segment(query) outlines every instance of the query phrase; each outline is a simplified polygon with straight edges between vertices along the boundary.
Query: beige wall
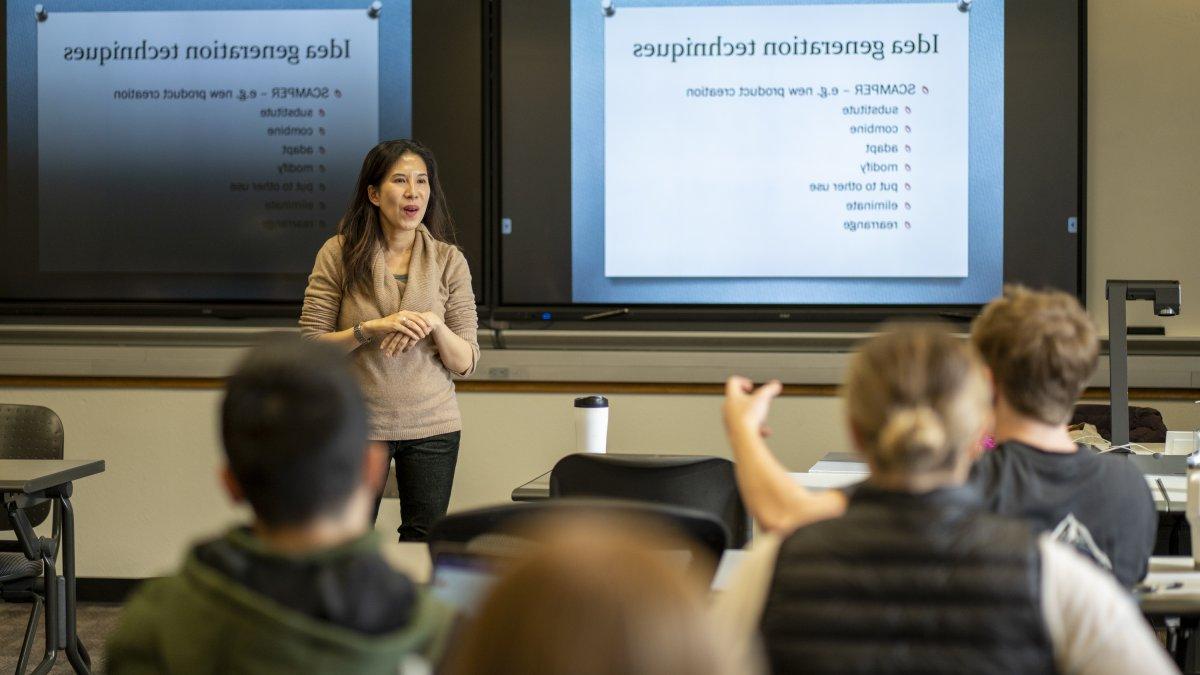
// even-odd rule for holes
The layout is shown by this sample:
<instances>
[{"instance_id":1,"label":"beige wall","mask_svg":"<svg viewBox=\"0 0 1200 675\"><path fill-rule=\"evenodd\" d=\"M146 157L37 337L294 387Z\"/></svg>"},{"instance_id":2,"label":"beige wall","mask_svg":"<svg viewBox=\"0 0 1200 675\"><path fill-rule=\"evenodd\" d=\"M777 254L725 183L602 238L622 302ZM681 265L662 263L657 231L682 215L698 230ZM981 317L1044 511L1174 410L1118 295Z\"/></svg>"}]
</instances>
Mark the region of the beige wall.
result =
<instances>
[{"instance_id":1,"label":"beige wall","mask_svg":"<svg viewBox=\"0 0 1200 675\"><path fill-rule=\"evenodd\" d=\"M188 390L94 390L0 389L0 400L46 405L57 411L65 425L67 458L105 458L106 473L79 482L76 487L79 555L78 574L93 577L145 577L171 570L189 541L216 531L244 516L228 504L217 487L216 472L221 463L216 413L220 392ZM546 470L573 445L571 394L465 394L460 397L465 427L451 510L508 501L511 489ZM719 421L719 396L612 395L609 447L614 451L728 455ZM805 470L825 452L849 450L838 399L787 397L779 400L772 411L773 447L789 469ZM1182 402L1143 402L1161 409L1171 429L1200 428L1200 406ZM380 518L379 529L392 532L398 523L397 502L388 501Z\"/></svg>"},{"instance_id":2,"label":"beige wall","mask_svg":"<svg viewBox=\"0 0 1200 675\"><path fill-rule=\"evenodd\" d=\"M100 390L0 389L0 400L49 406L60 415L66 429L66 458L105 458L107 472L77 483L75 495L79 552L78 572L81 576L140 577L158 574L175 566L188 541L218 530L242 516L225 501L215 480L221 462L216 411L220 395L217 391L175 390ZM460 397L464 420L464 436L451 506L453 510L508 501L512 488L548 470L573 444L571 394L465 394ZM728 455L719 421L719 396L612 395L609 447L617 451ZM791 468L805 469L826 451L847 448L836 399L789 398L779 401L772 419L780 454ZM394 531L398 518L396 502L385 503L379 529Z\"/></svg>"},{"instance_id":3,"label":"beige wall","mask_svg":"<svg viewBox=\"0 0 1200 675\"><path fill-rule=\"evenodd\" d=\"M1200 168L1196 164L1200 146L1200 86L1200 3L1195 0L1090 0L1089 10L1087 189L1088 246L1087 257L1089 311L1106 334L1104 279L1113 278L1181 279L1184 289L1181 316L1167 320L1154 317L1149 303L1141 302L1129 305L1130 325L1163 325L1173 336L1200 336Z\"/></svg>"}]
</instances>

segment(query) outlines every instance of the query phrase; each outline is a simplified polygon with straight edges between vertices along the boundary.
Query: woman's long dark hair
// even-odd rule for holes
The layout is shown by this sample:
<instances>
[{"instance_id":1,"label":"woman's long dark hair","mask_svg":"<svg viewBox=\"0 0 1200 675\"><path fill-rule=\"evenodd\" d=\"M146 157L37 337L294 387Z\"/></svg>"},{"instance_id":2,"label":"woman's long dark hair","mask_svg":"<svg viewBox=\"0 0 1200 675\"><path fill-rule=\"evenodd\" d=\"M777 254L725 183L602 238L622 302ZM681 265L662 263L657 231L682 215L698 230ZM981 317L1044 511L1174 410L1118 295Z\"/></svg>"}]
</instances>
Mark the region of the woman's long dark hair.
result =
<instances>
[{"instance_id":1,"label":"woman's long dark hair","mask_svg":"<svg viewBox=\"0 0 1200 675\"><path fill-rule=\"evenodd\" d=\"M343 267L342 294L348 294L358 286L366 292L370 288L371 264L378 248L384 244L384 234L377 207L368 199L368 186L380 188L390 169L402 155L409 153L419 156L426 164L430 187L430 196L423 222L434 238L455 245L454 226L439 179L435 158L427 147L412 139L382 141L367 153L358 176L353 197L345 214L339 222L338 233L342 238L342 261Z\"/></svg>"}]
</instances>

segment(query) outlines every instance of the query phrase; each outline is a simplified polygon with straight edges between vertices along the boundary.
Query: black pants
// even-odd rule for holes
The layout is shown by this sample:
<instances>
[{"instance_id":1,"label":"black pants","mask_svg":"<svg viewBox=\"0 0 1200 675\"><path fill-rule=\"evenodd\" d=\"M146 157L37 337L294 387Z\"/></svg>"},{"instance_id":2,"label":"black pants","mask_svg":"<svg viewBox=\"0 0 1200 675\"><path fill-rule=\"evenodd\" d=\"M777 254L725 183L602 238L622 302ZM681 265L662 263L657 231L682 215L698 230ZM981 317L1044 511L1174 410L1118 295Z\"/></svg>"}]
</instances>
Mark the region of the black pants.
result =
<instances>
[{"instance_id":1,"label":"black pants","mask_svg":"<svg viewBox=\"0 0 1200 675\"><path fill-rule=\"evenodd\" d=\"M454 432L413 440L388 441L388 465L395 461L396 478L401 508L401 524L398 530L400 541L425 541L432 523L446 513L450 497L460 441L461 432ZM377 518L383 492L376 499L373 521Z\"/></svg>"}]
</instances>

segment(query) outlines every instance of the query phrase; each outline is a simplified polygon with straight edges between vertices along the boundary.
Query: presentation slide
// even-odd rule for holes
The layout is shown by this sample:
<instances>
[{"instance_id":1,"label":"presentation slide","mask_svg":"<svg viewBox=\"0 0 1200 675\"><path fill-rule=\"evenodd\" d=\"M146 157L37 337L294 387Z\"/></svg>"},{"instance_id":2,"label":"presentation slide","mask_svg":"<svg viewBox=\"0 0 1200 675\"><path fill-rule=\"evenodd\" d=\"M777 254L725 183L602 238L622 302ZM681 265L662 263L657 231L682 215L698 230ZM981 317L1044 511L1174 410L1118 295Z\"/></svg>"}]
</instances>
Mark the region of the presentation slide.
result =
<instances>
[{"instance_id":1,"label":"presentation slide","mask_svg":"<svg viewBox=\"0 0 1200 675\"><path fill-rule=\"evenodd\" d=\"M611 277L962 277L967 275L967 17L950 3L909 7L839 6L652 8L621 9L605 23L605 273ZM846 25L863 37L850 40L764 39L786 25L803 25L808 35L841 35ZM721 130L738 125L734 144ZM696 42L692 36L717 36L709 42Z\"/></svg>"},{"instance_id":2,"label":"presentation slide","mask_svg":"<svg viewBox=\"0 0 1200 675\"><path fill-rule=\"evenodd\" d=\"M572 292L574 302L611 303L917 304L983 303L1001 289L1003 270L1003 2L978 0L965 9L956 2L758 2L671 0L620 2L606 12L596 2L577 0L572 4Z\"/></svg>"},{"instance_id":3,"label":"presentation slide","mask_svg":"<svg viewBox=\"0 0 1200 675\"><path fill-rule=\"evenodd\" d=\"M10 154L32 157L37 179L30 210L36 215L39 271L47 272L223 274L307 273L319 244L333 234L350 198L363 155L382 137L408 136L411 130L411 16L407 2L389 2L385 13L368 13L367 3L215 3L203 10L178 8L185 3L156 3L153 11L133 2L52 4L36 19L31 5L15 20L10 15L11 51L25 52L32 66L9 81L10 95L32 89L37 95L10 106ZM385 35L380 22L389 12L391 24Z\"/></svg>"}]
</instances>

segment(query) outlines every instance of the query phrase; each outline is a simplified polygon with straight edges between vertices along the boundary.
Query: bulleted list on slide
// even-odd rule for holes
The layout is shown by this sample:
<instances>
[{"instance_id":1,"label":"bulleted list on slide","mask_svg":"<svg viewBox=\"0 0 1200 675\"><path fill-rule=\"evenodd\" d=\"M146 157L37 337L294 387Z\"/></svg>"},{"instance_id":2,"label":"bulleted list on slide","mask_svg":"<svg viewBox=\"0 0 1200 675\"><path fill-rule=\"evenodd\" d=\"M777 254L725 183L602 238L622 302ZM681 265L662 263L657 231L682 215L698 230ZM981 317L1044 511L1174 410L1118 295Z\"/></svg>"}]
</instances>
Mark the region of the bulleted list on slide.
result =
<instances>
[{"instance_id":1,"label":"bulleted list on slide","mask_svg":"<svg viewBox=\"0 0 1200 675\"><path fill-rule=\"evenodd\" d=\"M300 272L295 261L310 260L317 244L331 234L351 192L363 153L379 138L378 23L359 10L53 12L38 27L38 135L40 268L55 271L171 272ZM72 185L69 201L52 186Z\"/></svg>"},{"instance_id":2,"label":"bulleted list on slide","mask_svg":"<svg viewBox=\"0 0 1200 675\"><path fill-rule=\"evenodd\" d=\"M968 194L969 14L945 2L929 4L618 8L605 22L605 275L611 277L966 277L968 272Z\"/></svg>"}]
</instances>

